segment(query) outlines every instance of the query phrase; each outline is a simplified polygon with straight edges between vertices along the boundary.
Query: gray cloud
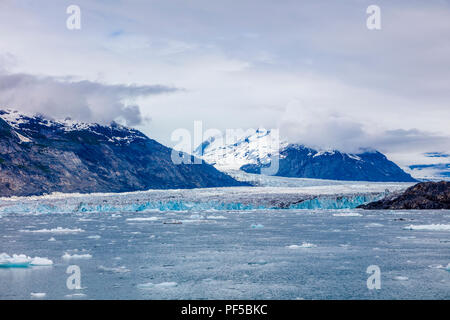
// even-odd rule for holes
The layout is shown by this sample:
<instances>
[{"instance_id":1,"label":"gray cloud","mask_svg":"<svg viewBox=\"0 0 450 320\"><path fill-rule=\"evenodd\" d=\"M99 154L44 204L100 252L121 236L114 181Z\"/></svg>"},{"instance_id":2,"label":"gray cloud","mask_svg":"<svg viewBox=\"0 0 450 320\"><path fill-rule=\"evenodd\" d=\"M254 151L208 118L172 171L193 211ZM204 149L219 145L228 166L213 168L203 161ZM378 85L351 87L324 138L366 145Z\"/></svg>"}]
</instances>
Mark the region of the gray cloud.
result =
<instances>
[{"instance_id":1,"label":"gray cloud","mask_svg":"<svg viewBox=\"0 0 450 320\"><path fill-rule=\"evenodd\" d=\"M119 120L130 126L141 124L143 120L140 109L134 100L145 97L177 91L179 89L161 85L141 85L107 84L85 80L77 81L69 77L61 78L45 76L38 76L27 74L14 74L3 71L0 75L0 106L32 113L39 113L52 118L62 118L69 117L73 119L90 122L108 123L114 120Z\"/></svg>"},{"instance_id":2,"label":"gray cloud","mask_svg":"<svg viewBox=\"0 0 450 320\"><path fill-rule=\"evenodd\" d=\"M443 151L450 150L450 138L441 134L420 130L415 128L411 129L381 130L374 132L361 123L350 120L340 115L332 114L325 117L321 117L314 121L310 119L303 123L296 121L284 120L281 124L281 133L288 137L290 141L300 143L314 148L337 149L346 152L357 153L367 149L371 149L378 150L384 153L421 152L425 152L429 150Z\"/></svg>"}]
</instances>

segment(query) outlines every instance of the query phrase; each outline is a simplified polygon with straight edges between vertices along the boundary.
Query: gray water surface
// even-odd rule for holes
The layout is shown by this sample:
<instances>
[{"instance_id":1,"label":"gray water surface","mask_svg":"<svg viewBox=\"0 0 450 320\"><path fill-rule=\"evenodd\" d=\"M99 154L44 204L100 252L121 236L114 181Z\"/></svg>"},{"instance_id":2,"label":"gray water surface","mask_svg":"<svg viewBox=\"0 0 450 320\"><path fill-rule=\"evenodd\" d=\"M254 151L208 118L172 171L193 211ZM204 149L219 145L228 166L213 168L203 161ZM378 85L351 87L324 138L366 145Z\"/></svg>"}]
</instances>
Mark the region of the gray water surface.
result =
<instances>
[{"instance_id":1,"label":"gray water surface","mask_svg":"<svg viewBox=\"0 0 450 320\"><path fill-rule=\"evenodd\" d=\"M247 211L171 212L46 214L27 215L19 214L2 214L0 221L0 253L45 257L54 261L53 266L39 266L24 268L0 268L0 299L35 299L30 293L46 293L45 299L314 299L450 299L450 272L445 268L450 262L450 230L409 230L404 228L410 225L450 224L450 211L377 211L343 210L256 210ZM80 266L82 290L69 290L66 284L69 275L65 272L70 264ZM368 290L366 283L369 274L365 272L369 265L378 265L381 271L381 290ZM44 232L58 227L81 231L72 233ZM82 259L63 259L66 252L70 255L77 254L82 255ZM182 224L164 224L177 221Z\"/></svg>"}]
</instances>

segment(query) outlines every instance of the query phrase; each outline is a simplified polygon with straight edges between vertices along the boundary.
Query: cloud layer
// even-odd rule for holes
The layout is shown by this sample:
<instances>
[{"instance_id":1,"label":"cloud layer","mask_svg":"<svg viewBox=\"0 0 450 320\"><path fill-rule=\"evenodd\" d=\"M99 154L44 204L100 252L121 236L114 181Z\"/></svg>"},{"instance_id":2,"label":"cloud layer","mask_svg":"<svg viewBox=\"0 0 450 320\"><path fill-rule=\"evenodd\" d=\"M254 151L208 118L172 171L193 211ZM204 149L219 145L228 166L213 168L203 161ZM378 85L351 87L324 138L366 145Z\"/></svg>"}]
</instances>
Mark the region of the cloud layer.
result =
<instances>
[{"instance_id":1,"label":"cloud layer","mask_svg":"<svg viewBox=\"0 0 450 320\"><path fill-rule=\"evenodd\" d=\"M132 126L142 124L143 118L139 106L134 102L140 98L176 91L178 89L161 85L141 85L107 84L85 80L79 81L69 78L58 78L46 76L38 76L27 74L15 74L0 72L0 106L32 113L39 113L51 118L61 118L70 117L74 119L89 122L96 122L106 124L112 121L120 121L127 125Z\"/></svg>"},{"instance_id":2,"label":"cloud layer","mask_svg":"<svg viewBox=\"0 0 450 320\"><path fill-rule=\"evenodd\" d=\"M366 8L374 3L370 0L316 1L231 0L226 2L204 0L138 1L131 5L122 1L100 1L78 0L82 15L82 30L68 31L65 24L67 3L56 0L46 2L2 0L0 7L0 60L10 71L0 79L8 88L0 90L0 103L14 104L19 109L27 108L56 116L66 116L103 122L122 117L131 125L137 125L145 116L153 119L150 125L141 125L137 128L166 145L174 145L170 139L171 133L178 128L192 129L195 120L203 120L205 128L244 128L254 127L279 128L294 141L326 148L353 150L363 147L373 147L390 154L404 152L407 162L423 151L450 151L449 101L450 61L450 2L441 0L405 1L377 0L381 10L381 30L371 31L366 28ZM145 87L122 85L126 83L165 83L170 87ZM156 94L172 91L170 86L184 89L171 94ZM52 77L38 77L32 75L52 75ZM17 90L10 85L14 81Z\"/></svg>"}]
</instances>

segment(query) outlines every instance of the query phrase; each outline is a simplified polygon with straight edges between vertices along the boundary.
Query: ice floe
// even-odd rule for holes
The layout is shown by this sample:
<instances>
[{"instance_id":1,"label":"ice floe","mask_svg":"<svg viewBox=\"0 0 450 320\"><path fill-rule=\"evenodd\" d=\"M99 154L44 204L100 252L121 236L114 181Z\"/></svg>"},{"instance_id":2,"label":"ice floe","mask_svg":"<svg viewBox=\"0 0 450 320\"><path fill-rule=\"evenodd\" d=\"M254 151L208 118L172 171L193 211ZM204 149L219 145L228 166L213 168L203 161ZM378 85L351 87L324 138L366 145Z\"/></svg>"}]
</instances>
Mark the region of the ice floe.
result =
<instances>
[{"instance_id":1,"label":"ice floe","mask_svg":"<svg viewBox=\"0 0 450 320\"><path fill-rule=\"evenodd\" d=\"M291 245L287 246L287 248L292 249L311 248L317 247L316 245L311 243L305 242L304 242L300 245Z\"/></svg>"},{"instance_id":2,"label":"ice floe","mask_svg":"<svg viewBox=\"0 0 450 320\"><path fill-rule=\"evenodd\" d=\"M26 268L32 266L49 266L53 265L53 261L49 259L45 258L37 257L32 258L23 254L14 254L11 256L3 252L0 256L0 268Z\"/></svg>"},{"instance_id":3,"label":"ice floe","mask_svg":"<svg viewBox=\"0 0 450 320\"><path fill-rule=\"evenodd\" d=\"M36 293L32 292L30 293L31 297L36 298L42 298L46 297L46 293Z\"/></svg>"},{"instance_id":4,"label":"ice floe","mask_svg":"<svg viewBox=\"0 0 450 320\"><path fill-rule=\"evenodd\" d=\"M106 267L102 265L100 265L97 269L103 272L116 273L127 273L131 271L124 266L114 267Z\"/></svg>"},{"instance_id":5,"label":"ice floe","mask_svg":"<svg viewBox=\"0 0 450 320\"><path fill-rule=\"evenodd\" d=\"M385 225L378 223L370 223L365 226L366 227L370 228L375 227L382 227Z\"/></svg>"},{"instance_id":6,"label":"ice floe","mask_svg":"<svg viewBox=\"0 0 450 320\"><path fill-rule=\"evenodd\" d=\"M92 255L90 254L76 254L78 253L71 254L67 252L65 252L65 254L61 257L66 260L75 259L91 259L92 257Z\"/></svg>"},{"instance_id":7,"label":"ice floe","mask_svg":"<svg viewBox=\"0 0 450 320\"><path fill-rule=\"evenodd\" d=\"M138 218L127 218L126 221L138 221L136 222L145 221L156 221L160 219L157 217L140 217Z\"/></svg>"},{"instance_id":8,"label":"ice floe","mask_svg":"<svg viewBox=\"0 0 450 320\"><path fill-rule=\"evenodd\" d=\"M143 289L159 289L172 288L178 286L178 283L176 282L164 282L156 284L149 282L150 283L138 284L137 286L138 288Z\"/></svg>"},{"instance_id":9,"label":"ice floe","mask_svg":"<svg viewBox=\"0 0 450 320\"><path fill-rule=\"evenodd\" d=\"M219 215L215 216L207 216L207 219L219 220L223 220L227 219L227 217Z\"/></svg>"},{"instance_id":10,"label":"ice floe","mask_svg":"<svg viewBox=\"0 0 450 320\"><path fill-rule=\"evenodd\" d=\"M435 264L429 265L430 268L441 269L443 269L450 272L450 263L448 263L447 266L446 266L439 264Z\"/></svg>"},{"instance_id":11,"label":"ice floe","mask_svg":"<svg viewBox=\"0 0 450 320\"><path fill-rule=\"evenodd\" d=\"M338 217L356 217L363 216L359 213L355 212L344 212L340 213L334 213L333 216Z\"/></svg>"},{"instance_id":12,"label":"ice floe","mask_svg":"<svg viewBox=\"0 0 450 320\"><path fill-rule=\"evenodd\" d=\"M49 229L29 230L20 230L21 232L36 233L44 233L63 234L70 234L84 232L84 230L79 228L76 228L72 229L68 228L56 227L57 228Z\"/></svg>"},{"instance_id":13,"label":"ice floe","mask_svg":"<svg viewBox=\"0 0 450 320\"><path fill-rule=\"evenodd\" d=\"M65 297L70 299L73 298L85 298L87 295L83 293L74 293L76 294L71 294L65 295Z\"/></svg>"},{"instance_id":14,"label":"ice floe","mask_svg":"<svg viewBox=\"0 0 450 320\"><path fill-rule=\"evenodd\" d=\"M440 231L450 231L450 225L448 224L439 224L419 225L414 225L410 224L412 225L406 226L402 229L409 230L421 230Z\"/></svg>"}]
</instances>

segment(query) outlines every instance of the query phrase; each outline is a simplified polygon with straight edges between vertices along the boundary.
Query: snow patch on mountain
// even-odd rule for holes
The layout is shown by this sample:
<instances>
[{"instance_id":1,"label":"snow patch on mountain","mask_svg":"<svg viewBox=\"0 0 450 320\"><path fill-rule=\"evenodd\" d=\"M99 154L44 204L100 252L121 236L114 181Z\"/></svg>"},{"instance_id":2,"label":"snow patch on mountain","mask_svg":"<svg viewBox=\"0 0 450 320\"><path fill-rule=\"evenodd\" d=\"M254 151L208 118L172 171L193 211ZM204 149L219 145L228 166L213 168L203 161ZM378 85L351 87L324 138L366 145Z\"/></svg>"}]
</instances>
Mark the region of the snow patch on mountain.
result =
<instances>
[{"instance_id":1,"label":"snow patch on mountain","mask_svg":"<svg viewBox=\"0 0 450 320\"><path fill-rule=\"evenodd\" d=\"M36 127L46 127L55 131L69 133L74 132L87 131L111 143L129 144L134 141L141 139L149 139L137 130L122 126L114 122L109 126L104 126L94 123L87 123L79 121L75 121L69 118L63 119L49 119L41 115L25 113L10 109L0 109L0 118L7 122L15 131L15 133L21 141L27 143L33 141L25 135L28 132L32 134L35 133Z\"/></svg>"},{"instance_id":2,"label":"snow patch on mountain","mask_svg":"<svg viewBox=\"0 0 450 320\"><path fill-rule=\"evenodd\" d=\"M194 155L200 157L209 164L213 164L217 169L226 171L240 169L243 165L250 164L269 164L272 156L280 156L279 152L288 145L287 141L280 139L277 131L262 129L254 130L250 129L245 132L238 133L224 137L221 135L210 137L194 150Z\"/></svg>"}]
</instances>

